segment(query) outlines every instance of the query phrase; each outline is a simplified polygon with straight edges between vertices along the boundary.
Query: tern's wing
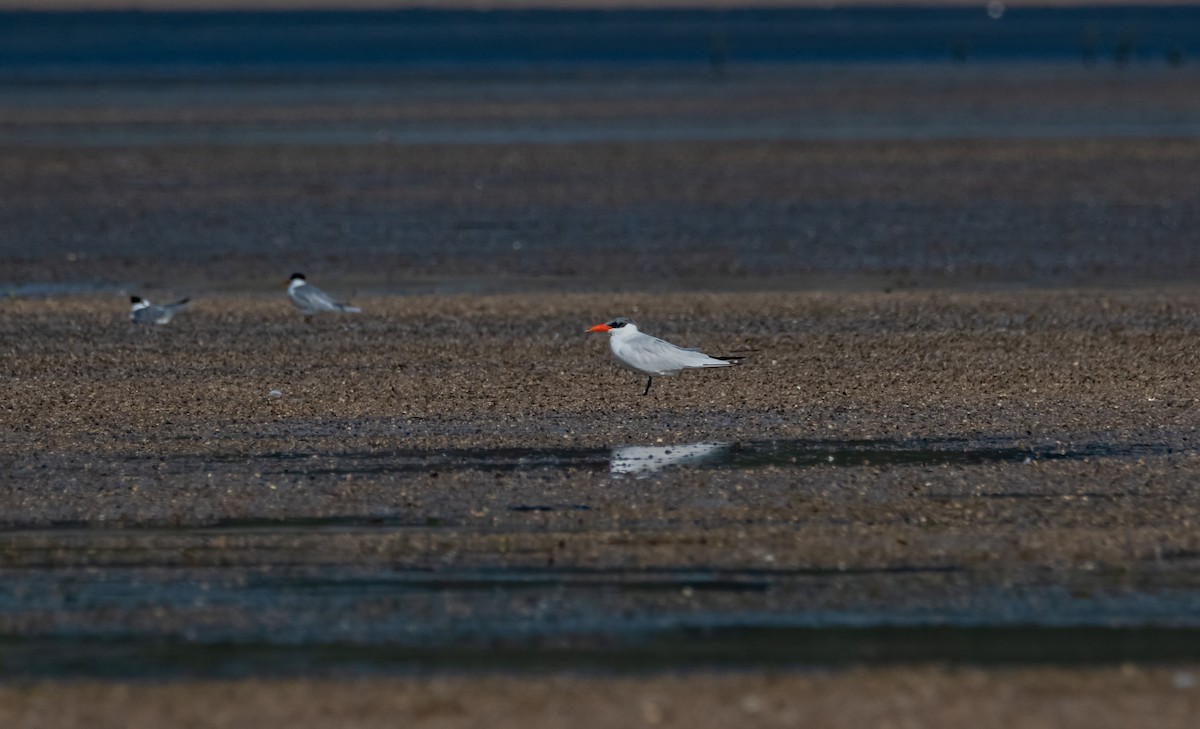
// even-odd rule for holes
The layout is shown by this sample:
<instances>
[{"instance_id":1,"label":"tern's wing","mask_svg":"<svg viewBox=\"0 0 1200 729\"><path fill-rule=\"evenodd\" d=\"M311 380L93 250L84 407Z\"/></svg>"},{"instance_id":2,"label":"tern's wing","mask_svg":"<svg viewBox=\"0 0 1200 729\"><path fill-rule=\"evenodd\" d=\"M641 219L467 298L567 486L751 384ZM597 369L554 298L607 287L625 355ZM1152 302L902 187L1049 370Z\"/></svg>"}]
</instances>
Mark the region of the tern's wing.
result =
<instances>
[{"instance_id":1,"label":"tern's wing","mask_svg":"<svg viewBox=\"0 0 1200 729\"><path fill-rule=\"evenodd\" d=\"M687 368L719 367L730 366L732 363L710 357L696 350L684 349L656 337L639 333L639 336L632 337L613 351L618 359L641 371L657 374L671 374Z\"/></svg>"},{"instance_id":2,"label":"tern's wing","mask_svg":"<svg viewBox=\"0 0 1200 729\"><path fill-rule=\"evenodd\" d=\"M157 315L154 310L159 307L154 306L131 309L130 316L130 320L139 324L151 323L155 321Z\"/></svg>"},{"instance_id":3,"label":"tern's wing","mask_svg":"<svg viewBox=\"0 0 1200 729\"><path fill-rule=\"evenodd\" d=\"M140 324L166 324L171 320L178 309L176 305L153 305L147 306L131 311L130 317L133 322Z\"/></svg>"},{"instance_id":4,"label":"tern's wing","mask_svg":"<svg viewBox=\"0 0 1200 729\"><path fill-rule=\"evenodd\" d=\"M338 311L350 313L358 313L360 309L346 304L340 303L318 288L310 284L306 284L291 291L290 295L294 303L303 310L312 312L321 311Z\"/></svg>"},{"instance_id":5,"label":"tern's wing","mask_svg":"<svg viewBox=\"0 0 1200 729\"><path fill-rule=\"evenodd\" d=\"M172 303L157 306L153 306L148 310L155 310L156 314L154 321L158 324L168 324L173 318L190 300L188 297Z\"/></svg>"},{"instance_id":6,"label":"tern's wing","mask_svg":"<svg viewBox=\"0 0 1200 729\"><path fill-rule=\"evenodd\" d=\"M290 293L293 302L300 308L307 311L334 311L338 310L337 304L329 295L311 284L295 287Z\"/></svg>"},{"instance_id":7,"label":"tern's wing","mask_svg":"<svg viewBox=\"0 0 1200 729\"><path fill-rule=\"evenodd\" d=\"M188 303L190 299L186 298L169 304L155 305L145 308L140 313L144 315L146 321L152 321L157 324L168 324L178 312Z\"/></svg>"}]
</instances>

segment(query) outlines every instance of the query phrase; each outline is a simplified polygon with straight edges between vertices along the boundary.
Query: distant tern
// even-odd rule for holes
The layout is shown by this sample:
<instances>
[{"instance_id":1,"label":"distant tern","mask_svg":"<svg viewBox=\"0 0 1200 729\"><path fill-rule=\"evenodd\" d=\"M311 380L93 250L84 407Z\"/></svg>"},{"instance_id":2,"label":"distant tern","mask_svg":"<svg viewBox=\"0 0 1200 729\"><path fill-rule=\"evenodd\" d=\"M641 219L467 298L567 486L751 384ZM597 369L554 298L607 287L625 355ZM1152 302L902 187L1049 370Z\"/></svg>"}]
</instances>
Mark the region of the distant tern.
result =
<instances>
[{"instance_id":1,"label":"distant tern","mask_svg":"<svg viewBox=\"0 0 1200 729\"><path fill-rule=\"evenodd\" d=\"M154 305L148 300L138 296L130 296L131 305L129 317L130 321L136 324L153 324L164 325L170 322L177 312L189 302L189 297L170 304Z\"/></svg>"},{"instance_id":2,"label":"distant tern","mask_svg":"<svg viewBox=\"0 0 1200 729\"><path fill-rule=\"evenodd\" d=\"M642 396L648 395L654 376L664 376L673 375L685 369L723 367L734 365L733 361L711 357L695 349L685 349L639 331L636 323L624 317L619 317L609 322L592 326L587 332L609 332L611 352L619 364L628 369L649 376Z\"/></svg>"},{"instance_id":3,"label":"distant tern","mask_svg":"<svg viewBox=\"0 0 1200 729\"><path fill-rule=\"evenodd\" d=\"M361 311L358 307L338 302L317 287L307 283L305 275L300 273L294 273L291 277L287 292L290 299L294 305L304 313L306 320L310 320L313 315L322 312L332 312L357 313Z\"/></svg>"}]
</instances>

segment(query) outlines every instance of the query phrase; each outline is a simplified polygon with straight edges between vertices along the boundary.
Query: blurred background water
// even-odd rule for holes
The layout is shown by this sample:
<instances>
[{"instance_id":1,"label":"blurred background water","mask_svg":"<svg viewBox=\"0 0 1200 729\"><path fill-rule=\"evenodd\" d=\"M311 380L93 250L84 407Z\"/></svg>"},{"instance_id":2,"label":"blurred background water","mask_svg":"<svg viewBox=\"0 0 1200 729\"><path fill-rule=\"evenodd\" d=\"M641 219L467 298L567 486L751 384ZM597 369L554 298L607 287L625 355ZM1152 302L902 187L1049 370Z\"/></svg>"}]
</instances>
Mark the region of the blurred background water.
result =
<instances>
[{"instance_id":1,"label":"blurred background water","mask_svg":"<svg viewBox=\"0 0 1200 729\"><path fill-rule=\"evenodd\" d=\"M12 12L0 15L0 62L7 77L81 77L278 74L291 76L351 71L536 69L659 64L720 67L742 63L1044 61L1095 63L1161 62L1179 66L1200 54L1200 7L1157 5L1007 8L1002 1L957 7L897 7L677 9L494 9L489 11L413 9L340 11Z\"/></svg>"}]
</instances>

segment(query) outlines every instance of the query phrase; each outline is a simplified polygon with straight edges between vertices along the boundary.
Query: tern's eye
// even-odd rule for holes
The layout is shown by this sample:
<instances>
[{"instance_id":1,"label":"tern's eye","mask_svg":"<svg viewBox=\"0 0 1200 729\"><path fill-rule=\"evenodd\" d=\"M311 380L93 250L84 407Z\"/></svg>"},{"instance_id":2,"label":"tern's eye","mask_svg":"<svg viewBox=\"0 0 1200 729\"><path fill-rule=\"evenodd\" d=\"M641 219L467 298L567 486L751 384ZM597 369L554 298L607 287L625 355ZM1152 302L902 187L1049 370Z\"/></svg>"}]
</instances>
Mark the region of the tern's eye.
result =
<instances>
[{"instance_id":1,"label":"tern's eye","mask_svg":"<svg viewBox=\"0 0 1200 729\"><path fill-rule=\"evenodd\" d=\"M619 328L625 326L625 321L615 320L608 324L609 327L614 328Z\"/></svg>"}]
</instances>

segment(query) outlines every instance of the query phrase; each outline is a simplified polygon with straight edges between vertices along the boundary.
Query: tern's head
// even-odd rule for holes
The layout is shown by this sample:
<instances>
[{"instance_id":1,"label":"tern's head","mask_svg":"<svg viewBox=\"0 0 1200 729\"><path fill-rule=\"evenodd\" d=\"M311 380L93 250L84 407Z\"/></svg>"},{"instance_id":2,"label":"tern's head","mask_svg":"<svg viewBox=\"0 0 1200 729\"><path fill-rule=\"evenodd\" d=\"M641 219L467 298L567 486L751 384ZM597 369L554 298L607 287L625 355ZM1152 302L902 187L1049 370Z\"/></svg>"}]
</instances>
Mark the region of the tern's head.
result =
<instances>
[{"instance_id":1,"label":"tern's head","mask_svg":"<svg viewBox=\"0 0 1200 729\"><path fill-rule=\"evenodd\" d=\"M138 304L143 302L143 301L142 297L136 296L131 296L130 299L131 304Z\"/></svg>"},{"instance_id":2,"label":"tern's head","mask_svg":"<svg viewBox=\"0 0 1200 729\"><path fill-rule=\"evenodd\" d=\"M593 326L586 331L589 332L600 332L619 333L617 332L629 333L638 331L636 323L625 317L619 317L611 321Z\"/></svg>"},{"instance_id":3,"label":"tern's head","mask_svg":"<svg viewBox=\"0 0 1200 729\"><path fill-rule=\"evenodd\" d=\"M300 281L302 282L306 280L305 274L299 273L293 273L290 278L290 282L294 283L295 282Z\"/></svg>"},{"instance_id":4,"label":"tern's head","mask_svg":"<svg viewBox=\"0 0 1200 729\"><path fill-rule=\"evenodd\" d=\"M150 302L138 296L130 296L131 310L138 310L146 308L150 306Z\"/></svg>"}]
</instances>

